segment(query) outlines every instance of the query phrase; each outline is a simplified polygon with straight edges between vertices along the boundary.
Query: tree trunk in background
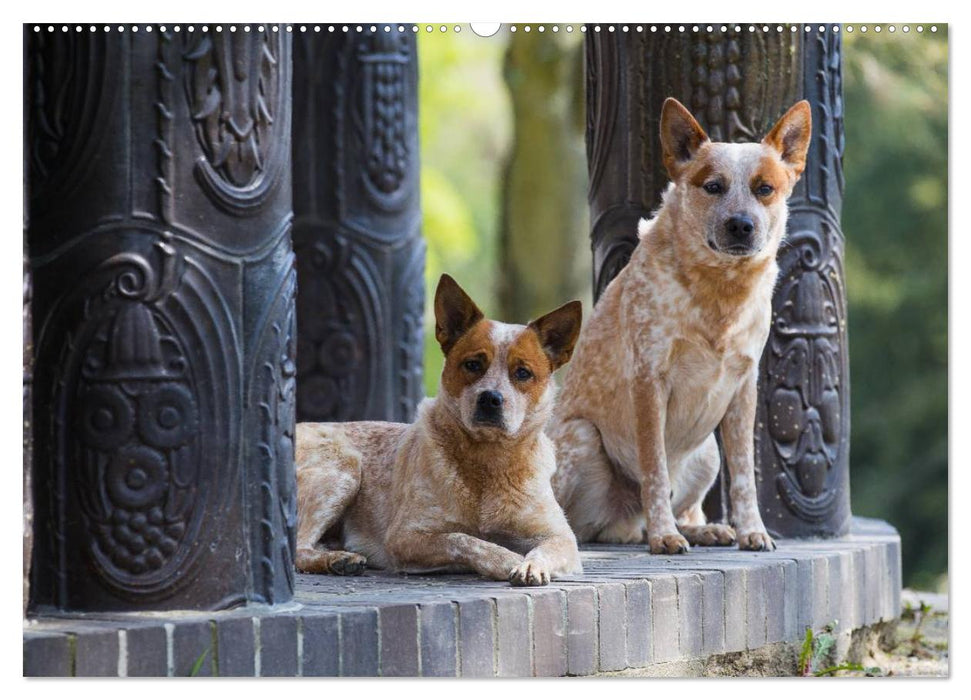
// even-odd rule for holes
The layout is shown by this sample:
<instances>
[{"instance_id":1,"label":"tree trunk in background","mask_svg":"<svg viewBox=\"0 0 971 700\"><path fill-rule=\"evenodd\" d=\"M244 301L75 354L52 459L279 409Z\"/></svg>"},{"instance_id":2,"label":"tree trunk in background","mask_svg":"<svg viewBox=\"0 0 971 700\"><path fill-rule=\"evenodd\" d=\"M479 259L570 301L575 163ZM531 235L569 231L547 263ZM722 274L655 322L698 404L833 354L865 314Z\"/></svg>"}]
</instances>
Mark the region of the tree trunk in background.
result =
<instances>
[{"instance_id":1,"label":"tree trunk in background","mask_svg":"<svg viewBox=\"0 0 971 700\"><path fill-rule=\"evenodd\" d=\"M510 36L503 73L511 95L514 116L512 149L505 167L500 232L500 270L498 294L503 321L523 323L575 298L588 299L589 242L587 237L586 174L584 152L582 43L574 37L526 33L521 28Z\"/></svg>"},{"instance_id":2,"label":"tree trunk in background","mask_svg":"<svg viewBox=\"0 0 971 700\"><path fill-rule=\"evenodd\" d=\"M690 109L713 141L759 141L788 107L804 97L811 102L813 131L807 168L791 197L787 239L778 255L780 274L773 302L773 323L761 363L755 435L755 457L760 506L768 530L776 536L830 536L844 533L849 523L849 388L845 293L842 274L843 240L839 219L842 200L842 108L839 35L828 24L826 32L771 28L769 32L740 30L683 32L608 32L604 25L599 33L589 26L586 42L590 197L596 297L627 263L636 243L636 221L656 208L667 181L660 156L659 121L663 99L673 95ZM728 475L724 468L704 505L710 519L724 519L728 514Z\"/></svg>"}]
</instances>

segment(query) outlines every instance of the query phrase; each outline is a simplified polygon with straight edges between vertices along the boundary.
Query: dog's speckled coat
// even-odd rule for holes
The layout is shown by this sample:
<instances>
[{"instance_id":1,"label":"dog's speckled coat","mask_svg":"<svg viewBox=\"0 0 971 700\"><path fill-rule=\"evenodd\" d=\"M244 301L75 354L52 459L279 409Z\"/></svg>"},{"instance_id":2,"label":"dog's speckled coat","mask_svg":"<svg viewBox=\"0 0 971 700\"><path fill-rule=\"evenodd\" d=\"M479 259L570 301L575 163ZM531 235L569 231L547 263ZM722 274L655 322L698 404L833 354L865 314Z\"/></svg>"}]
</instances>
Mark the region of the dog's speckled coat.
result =
<instances>
[{"instance_id":1,"label":"dog's speckled coat","mask_svg":"<svg viewBox=\"0 0 971 700\"><path fill-rule=\"evenodd\" d=\"M543 431L553 408L553 371L569 360L581 323L580 303L572 302L525 326L486 321L474 303L449 276L443 276L436 292L436 336L446 356L438 397L422 401L412 425L372 422L333 424L298 423L296 438L298 521L296 565L304 573L358 574L366 564L403 571L470 571L518 585L544 585L553 577L581 571L577 542L550 487L555 461L553 444ZM476 409L484 392L502 397L500 423L484 423Z\"/></svg>"},{"instance_id":2,"label":"dog's speckled coat","mask_svg":"<svg viewBox=\"0 0 971 700\"><path fill-rule=\"evenodd\" d=\"M778 272L775 256L785 232L788 197L804 168L811 127L811 112L805 100L790 108L761 143L713 143L682 104L668 98L661 114L661 138L665 166L672 180L653 219L639 222L639 242L629 263L607 287L582 332L548 432L556 443L558 467L553 486L580 541L647 542L652 553L686 552L690 544L733 544L736 533L729 525L707 524L700 505L717 474L719 459L713 430L720 425L731 481L731 510L740 548L774 549L758 510L754 470L753 441L758 363L770 329L772 292Z\"/></svg>"}]
</instances>

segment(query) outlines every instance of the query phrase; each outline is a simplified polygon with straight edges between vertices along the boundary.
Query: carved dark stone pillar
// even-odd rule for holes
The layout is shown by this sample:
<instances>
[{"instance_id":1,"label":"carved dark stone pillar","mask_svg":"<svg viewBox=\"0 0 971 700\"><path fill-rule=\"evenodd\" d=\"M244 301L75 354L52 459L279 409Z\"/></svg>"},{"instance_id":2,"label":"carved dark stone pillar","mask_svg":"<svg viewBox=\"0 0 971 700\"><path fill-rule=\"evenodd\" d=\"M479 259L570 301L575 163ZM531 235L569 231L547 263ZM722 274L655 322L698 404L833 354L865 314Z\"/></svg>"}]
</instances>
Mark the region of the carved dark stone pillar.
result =
<instances>
[{"instance_id":1,"label":"carved dark stone pillar","mask_svg":"<svg viewBox=\"0 0 971 700\"><path fill-rule=\"evenodd\" d=\"M805 97L812 104L814 127L807 169L790 200L789 238L779 254L780 276L773 304L773 326L760 366L760 392L755 434L756 468L761 509L767 528L776 536L836 535L845 532L849 521L849 382L842 261L843 241L839 220L842 197L842 112L839 34L831 32L791 30L762 32L761 24L751 33L745 25L740 30L684 32L595 32L591 26L587 35L588 154L595 298L627 262L636 243L636 221L656 208L667 180L660 157L659 120L663 99L672 95L687 105L714 141L759 140L791 104ZM709 517L721 520L727 513L727 474L724 469L705 504Z\"/></svg>"},{"instance_id":2,"label":"carved dark stone pillar","mask_svg":"<svg viewBox=\"0 0 971 700\"><path fill-rule=\"evenodd\" d=\"M416 40L412 32L399 33L393 24L389 33L381 25L375 33L294 34L294 123L293 127L294 241L300 290L297 300L299 330L297 412L300 421L337 421L367 419L409 421L422 394L424 282L424 243L420 234Z\"/></svg>"},{"instance_id":3,"label":"carved dark stone pillar","mask_svg":"<svg viewBox=\"0 0 971 700\"><path fill-rule=\"evenodd\" d=\"M221 32L145 30L137 32L28 33L28 153L31 185L29 239L34 289L35 540L31 607L78 610L217 609L250 602L278 603L292 598L295 513L293 455L295 384L295 275L291 245L290 122L290 36L283 30Z\"/></svg>"}]
</instances>

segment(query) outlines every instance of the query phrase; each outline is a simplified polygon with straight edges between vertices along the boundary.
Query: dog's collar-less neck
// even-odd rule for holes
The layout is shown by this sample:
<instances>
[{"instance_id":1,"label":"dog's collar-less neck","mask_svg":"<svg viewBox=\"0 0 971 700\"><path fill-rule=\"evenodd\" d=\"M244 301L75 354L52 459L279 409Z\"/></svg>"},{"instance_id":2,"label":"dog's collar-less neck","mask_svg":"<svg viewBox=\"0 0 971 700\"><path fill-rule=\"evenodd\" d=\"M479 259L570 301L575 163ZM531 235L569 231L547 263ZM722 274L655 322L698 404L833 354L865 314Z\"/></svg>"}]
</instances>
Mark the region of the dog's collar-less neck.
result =
<instances>
[{"instance_id":1,"label":"dog's collar-less neck","mask_svg":"<svg viewBox=\"0 0 971 700\"><path fill-rule=\"evenodd\" d=\"M500 435L491 440L492 435L484 436L474 434L466 429L461 420L451 414L440 402L436 401L429 411L429 425L433 438L452 463L456 464L463 476L471 477L472 481L478 482L492 475L505 477L510 471L519 471L523 453L532 452L538 442L543 429L542 425L513 436Z\"/></svg>"}]
</instances>

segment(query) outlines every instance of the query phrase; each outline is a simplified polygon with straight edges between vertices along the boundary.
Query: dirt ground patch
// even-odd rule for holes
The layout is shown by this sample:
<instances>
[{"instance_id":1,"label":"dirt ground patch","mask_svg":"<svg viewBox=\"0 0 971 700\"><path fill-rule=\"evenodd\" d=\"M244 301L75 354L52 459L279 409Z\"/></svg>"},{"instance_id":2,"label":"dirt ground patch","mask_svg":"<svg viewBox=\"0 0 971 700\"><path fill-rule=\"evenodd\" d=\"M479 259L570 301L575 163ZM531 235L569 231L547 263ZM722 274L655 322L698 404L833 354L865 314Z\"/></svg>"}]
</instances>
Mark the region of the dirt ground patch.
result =
<instances>
[{"instance_id":1,"label":"dirt ground patch","mask_svg":"<svg viewBox=\"0 0 971 700\"><path fill-rule=\"evenodd\" d=\"M948 599L946 595L904 590L902 597L904 609L894 637L896 644L888 651L876 648L869 651L862 665L880 667L885 675L931 677L949 677L949 614Z\"/></svg>"},{"instance_id":2,"label":"dirt ground patch","mask_svg":"<svg viewBox=\"0 0 971 700\"><path fill-rule=\"evenodd\" d=\"M833 660L835 665L851 663L863 669L838 671L826 675L843 677L878 676L925 677L949 677L949 608L947 595L909 590L903 590L902 595L902 613L895 629L888 627L879 635L869 637L851 648L845 659Z\"/></svg>"},{"instance_id":3,"label":"dirt ground patch","mask_svg":"<svg viewBox=\"0 0 971 700\"><path fill-rule=\"evenodd\" d=\"M644 669L629 669L600 676L639 677L778 677L801 675L839 677L949 677L949 622L947 595L904 590L902 594L902 614L897 624L885 623L837 636L824 629L814 631L813 650L809 657L803 658L804 646L790 643L772 644L757 650L719 655L710 658L660 664Z\"/></svg>"}]
</instances>

